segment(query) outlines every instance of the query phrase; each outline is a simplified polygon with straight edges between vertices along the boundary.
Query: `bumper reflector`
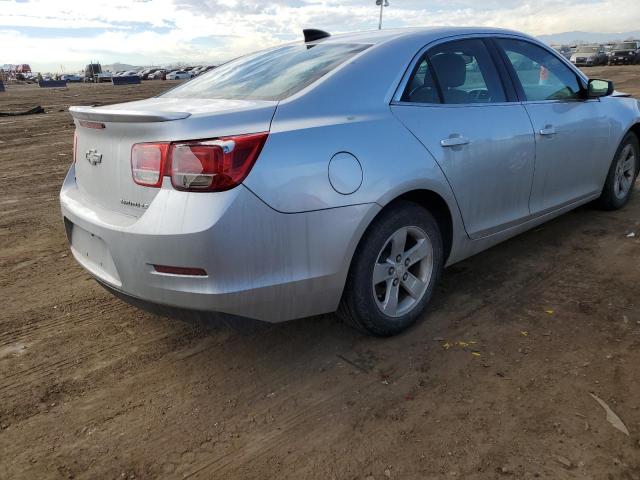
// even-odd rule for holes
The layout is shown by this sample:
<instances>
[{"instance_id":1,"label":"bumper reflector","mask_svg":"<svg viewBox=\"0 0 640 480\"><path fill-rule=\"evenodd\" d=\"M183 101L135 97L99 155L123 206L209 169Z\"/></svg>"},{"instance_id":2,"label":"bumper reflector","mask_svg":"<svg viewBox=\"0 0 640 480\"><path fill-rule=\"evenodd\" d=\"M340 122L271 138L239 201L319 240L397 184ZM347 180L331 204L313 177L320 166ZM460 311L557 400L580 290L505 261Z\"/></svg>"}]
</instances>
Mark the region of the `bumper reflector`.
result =
<instances>
[{"instance_id":1,"label":"bumper reflector","mask_svg":"<svg viewBox=\"0 0 640 480\"><path fill-rule=\"evenodd\" d=\"M155 271L161 273L178 275L195 276L207 276L207 272L202 268L182 267L169 266L159 265L153 265Z\"/></svg>"}]
</instances>

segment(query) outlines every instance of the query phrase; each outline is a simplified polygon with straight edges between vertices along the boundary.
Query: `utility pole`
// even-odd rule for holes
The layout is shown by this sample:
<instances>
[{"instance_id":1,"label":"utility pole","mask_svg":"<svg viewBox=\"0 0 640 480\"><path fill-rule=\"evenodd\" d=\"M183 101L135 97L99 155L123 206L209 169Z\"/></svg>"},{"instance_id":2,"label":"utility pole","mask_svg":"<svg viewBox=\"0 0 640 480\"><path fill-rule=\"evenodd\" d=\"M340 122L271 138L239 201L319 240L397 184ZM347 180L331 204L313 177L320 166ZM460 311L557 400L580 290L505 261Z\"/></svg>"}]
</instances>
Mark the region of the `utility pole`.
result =
<instances>
[{"instance_id":1,"label":"utility pole","mask_svg":"<svg viewBox=\"0 0 640 480\"><path fill-rule=\"evenodd\" d=\"M376 0L376 5L380 6L379 23L378 29L381 30L382 26L383 8L389 6L389 1L387 0Z\"/></svg>"}]
</instances>

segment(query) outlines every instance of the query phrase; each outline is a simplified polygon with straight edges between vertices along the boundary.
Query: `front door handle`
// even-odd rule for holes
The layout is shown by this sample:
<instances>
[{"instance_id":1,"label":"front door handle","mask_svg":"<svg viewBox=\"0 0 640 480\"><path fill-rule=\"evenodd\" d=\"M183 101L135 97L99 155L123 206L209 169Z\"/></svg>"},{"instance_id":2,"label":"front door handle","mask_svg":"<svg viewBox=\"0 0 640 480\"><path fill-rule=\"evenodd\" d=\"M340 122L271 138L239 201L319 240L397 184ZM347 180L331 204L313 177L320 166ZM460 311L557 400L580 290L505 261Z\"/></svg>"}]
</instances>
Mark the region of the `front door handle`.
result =
<instances>
[{"instance_id":1,"label":"front door handle","mask_svg":"<svg viewBox=\"0 0 640 480\"><path fill-rule=\"evenodd\" d=\"M464 137L460 136L459 135L455 136L452 135L451 137L444 139L440 142L442 147L452 147L465 145L470 143L470 140Z\"/></svg>"},{"instance_id":2,"label":"front door handle","mask_svg":"<svg viewBox=\"0 0 640 480\"><path fill-rule=\"evenodd\" d=\"M552 125L546 125L546 126L538 132L542 136L548 136L555 135L556 133L555 127Z\"/></svg>"}]
</instances>

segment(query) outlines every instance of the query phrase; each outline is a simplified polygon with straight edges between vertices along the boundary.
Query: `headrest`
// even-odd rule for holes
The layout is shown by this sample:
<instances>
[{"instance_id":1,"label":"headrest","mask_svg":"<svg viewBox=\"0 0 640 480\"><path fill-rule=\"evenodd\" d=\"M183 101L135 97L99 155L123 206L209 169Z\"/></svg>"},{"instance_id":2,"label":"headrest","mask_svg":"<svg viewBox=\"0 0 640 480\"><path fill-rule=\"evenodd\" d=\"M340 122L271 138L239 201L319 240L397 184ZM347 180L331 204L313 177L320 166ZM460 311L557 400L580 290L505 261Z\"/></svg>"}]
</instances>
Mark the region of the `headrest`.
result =
<instances>
[{"instance_id":1,"label":"headrest","mask_svg":"<svg viewBox=\"0 0 640 480\"><path fill-rule=\"evenodd\" d=\"M439 81L442 88L454 88L464 84L466 79L466 64L463 56L458 54L450 53L440 53L431 58L431 62L437 75Z\"/></svg>"}]
</instances>

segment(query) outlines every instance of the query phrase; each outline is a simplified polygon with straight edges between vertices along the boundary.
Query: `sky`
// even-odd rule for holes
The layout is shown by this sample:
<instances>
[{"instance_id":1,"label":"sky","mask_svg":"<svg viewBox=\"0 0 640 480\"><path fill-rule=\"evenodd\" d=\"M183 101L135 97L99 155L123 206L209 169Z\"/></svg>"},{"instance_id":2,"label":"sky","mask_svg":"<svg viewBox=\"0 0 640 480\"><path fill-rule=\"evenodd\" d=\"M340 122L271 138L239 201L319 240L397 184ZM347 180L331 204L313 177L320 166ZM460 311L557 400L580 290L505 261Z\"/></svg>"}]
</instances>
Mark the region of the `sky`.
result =
<instances>
[{"instance_id":1,"label":"sky","mask_svg":"<svg viewBox=\"0 0 640 480\"><path fill-rule=\"evenodd\" d=\"M191 63L214 63L246 53L301 38L302 28L320 28L333 33L377 29L379 9L374 0L21 0L0 0L0 63L29 63L34 71L67 72L76 71L93 59L105 64L119 62L136 65L161 65L178 62ZM526 1L502 0L389 0L390 5L384 9L383 28L440 25L466 25L510 28L537 35L576 31L611 33L637 30L640 23L640 0L536 0Z\"/></svg>"}]
</instances>

